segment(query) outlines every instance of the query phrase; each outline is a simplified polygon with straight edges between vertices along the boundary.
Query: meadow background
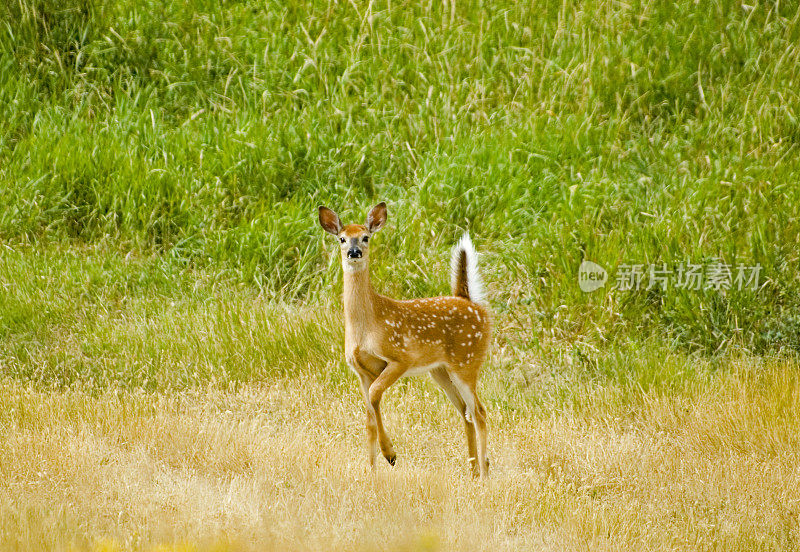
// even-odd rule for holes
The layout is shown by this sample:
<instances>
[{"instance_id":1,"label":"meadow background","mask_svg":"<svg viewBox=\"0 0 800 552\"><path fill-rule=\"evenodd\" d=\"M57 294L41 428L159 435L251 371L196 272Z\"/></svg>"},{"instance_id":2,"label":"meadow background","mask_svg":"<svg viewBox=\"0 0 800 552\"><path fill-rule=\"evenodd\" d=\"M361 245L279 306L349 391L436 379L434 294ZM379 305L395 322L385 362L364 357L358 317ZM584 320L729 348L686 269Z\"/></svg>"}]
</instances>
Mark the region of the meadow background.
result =
<instances>
[{"instance_id":1,"label":"meadow background","mask_svg":"<svg viewBox=\"0 0 800 552\"><path fill-rule=\"evenodd\" d=\"M795 550L800 548L800 379L797 374L800 345L800 6L795 2L670 2L318 1L8 0L0 5L0 516L0 548L26 550L285 549L576 549ZM389 392L386 417L399 454L397 468L368 473L363 456L363 412L357 387L343 360L338 257L316 222L316 206L323 203L356 222L380 199L389 204L389 223L374 241L372 276L377 289L401 299L448 292L449 248L466 229L474 236L495 319L496 337L481 388L489 412L494 476L484 485L468 478L460 425L440 392L427 380L405 380ZM758 289L580 292L576 271L585 258L614 271L621 264L725 261L763 267Z\"/></svg>"}]
</instances>

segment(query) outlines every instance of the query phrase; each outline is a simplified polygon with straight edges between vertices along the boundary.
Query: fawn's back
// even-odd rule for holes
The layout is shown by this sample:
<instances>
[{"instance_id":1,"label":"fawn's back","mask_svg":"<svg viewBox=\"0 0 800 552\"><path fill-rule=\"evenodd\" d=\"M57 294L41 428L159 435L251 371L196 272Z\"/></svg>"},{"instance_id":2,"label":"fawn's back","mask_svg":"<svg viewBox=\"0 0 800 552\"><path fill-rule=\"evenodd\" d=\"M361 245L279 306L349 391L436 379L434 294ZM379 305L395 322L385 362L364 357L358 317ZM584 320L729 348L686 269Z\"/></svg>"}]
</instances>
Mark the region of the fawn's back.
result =
<instances>
[{"instance_id":1,"label":"fawn's back","mask_svg":"<svg viewBox=\"0 0 800 552\"><path fill-rule=\"evenodd\" d=\"M491 338L490 316L484 307L461 297L433 297L406 301L397 301L387 298L378 301L376 313L382 324L379 354L408 364L410 375L424 372L433 367L444 364L457 373L462 372L458 367L479 367L485 358Z\"/></svg>"}]
</instances>

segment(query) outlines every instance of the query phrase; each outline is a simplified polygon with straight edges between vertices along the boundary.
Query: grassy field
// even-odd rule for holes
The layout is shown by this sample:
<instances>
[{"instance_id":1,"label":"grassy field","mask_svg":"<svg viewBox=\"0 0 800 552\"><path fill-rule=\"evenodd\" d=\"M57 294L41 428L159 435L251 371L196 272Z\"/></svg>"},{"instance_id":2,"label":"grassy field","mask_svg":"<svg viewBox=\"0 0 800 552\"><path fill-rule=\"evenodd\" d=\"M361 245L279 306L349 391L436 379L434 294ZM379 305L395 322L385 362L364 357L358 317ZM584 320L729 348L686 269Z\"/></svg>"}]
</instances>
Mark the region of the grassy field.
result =
<instances>
[{"instance_id":1,"label":"grassy field","mask_svg":"<svg viewBox=\"0 0 800 552\"><path fill-rule=\"evenodd\" d=\"M800 10L797 2L366 2L9 0L0 5L0 546L10 550L293 550L324 549L781 550L800 550L800 271ZM380 199L389 204L389 223L373 242L373 280L379 291L402 298L448 293L448 249L468 229L479 251L497 331L481 388L489 413L493 476L485 484L468 478L461 424L428 380L404 380L388 393L385 416L400 456L395 470L383 464L373 476L364 466L363 410L355 379L344 366L340 310L341 268L315 217L322 202L353 222ZM761 266L759 285L742 289L610 289L625 265L718 264ZM608 269L610 285L589 295L578 287L578 267L586 259Z\"/></svg>"},{"instance_id":2,"label":"grassy field","mask_svg":"<svg viewBox=\"0 0 800 552\"><path fill-rule=\"evenodd\" d=\"M515 383L494 370L487 375L483 392L490 398L492 475L486 483L471 479L465 458L462 426L446 399L426 379L403 385L391 395L384 410L400 455L395 469L382 462L374 475L367 469L363 451L363 405L353 387L332 382L315 367L285 378L229 390L198 388L172 393L129 391L44 390L12 381L2 387L0 470L4 486L0 492L0 546L4 549L42 549L151 550L157 545L179 550L382 550L388 546L402 550L797 550L800 482L797 413L800 406L800 378L796 364L742 360L727 365L724 376L668 357L665 368L681 381L679 389L649 388L613 382L553 382L546 376L530 387Z\"/></svg>"}]
</instances>

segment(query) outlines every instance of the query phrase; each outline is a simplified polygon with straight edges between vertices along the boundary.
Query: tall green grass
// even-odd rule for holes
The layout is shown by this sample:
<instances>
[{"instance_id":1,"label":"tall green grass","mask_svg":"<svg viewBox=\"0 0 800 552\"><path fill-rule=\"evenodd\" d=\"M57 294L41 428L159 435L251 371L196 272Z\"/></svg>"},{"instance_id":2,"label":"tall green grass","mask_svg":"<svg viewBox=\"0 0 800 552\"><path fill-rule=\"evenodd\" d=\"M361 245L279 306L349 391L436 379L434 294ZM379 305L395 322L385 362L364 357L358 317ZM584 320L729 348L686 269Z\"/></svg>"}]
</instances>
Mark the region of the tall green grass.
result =
<instances>
[{"instance_id":1,"label":"tall green grass","mask_svg":"<svg viewBox=\"0 0 800 552\"><path fill-rule=\"evenodd\" d=\"M308 303L331 300L340 285L335 259L316 223L315 206L323 202L350 220L362 218L371 202L389 200L391 224L376 241L374 280L389 294L408 296L446 292L447 248L467 228L485 256L483 266L504 339L520 351L541 351L543 338L574 344L584 358L605 344L658 337L671 346L711 354L737 347L759 352L800 350L798 139L800 12L796 3L674 2L337 2L9 0L0 7L0 236L11 249L98 251L120 267L121 281L208 278L271 300ZM576 269L584 257L613 270L621 263L702 262L715 258L763 266L762 286L756 291L579 292ZM2 288L4 334L29 338L72 306L45 285L35 307ZM124 265L127 255L152 261Z\"/></svg>"}]
</instances>

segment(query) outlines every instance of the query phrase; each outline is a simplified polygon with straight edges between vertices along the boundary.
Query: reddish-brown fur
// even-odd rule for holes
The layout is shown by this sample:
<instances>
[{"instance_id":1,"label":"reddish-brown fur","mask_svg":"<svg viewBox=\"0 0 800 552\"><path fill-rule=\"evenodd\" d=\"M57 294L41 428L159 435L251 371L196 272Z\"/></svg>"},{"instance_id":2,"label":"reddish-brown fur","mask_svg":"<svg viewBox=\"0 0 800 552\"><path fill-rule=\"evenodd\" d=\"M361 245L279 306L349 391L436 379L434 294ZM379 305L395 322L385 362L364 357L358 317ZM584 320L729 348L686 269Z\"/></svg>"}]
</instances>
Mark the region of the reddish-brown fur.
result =
<instances>
[{"instance_id":1,"label":"reddish-brown fur","mask_svg":"<svg viewBox=\"0 0 800 552\"><path fill-rule=\"evenodd\" d=\"M320 206L320 222L324 229L340 240L344 271L345 354L348 364L359 377L367 406L368 461L373 465L378 441L385 458L394 466L396 455L383 426L380 414L380 400L386 389L401 377L428 372L443 389L464 418L471 464L475 474L487 475L485 411L477 396L476 387L481 366L486 356L491 338L491 324L488 311L483 305L470 301L464 257L462 262L455 296L398 301L378 294L373 289L369 280L367 238L381 227L386 219L386 206L381 203L370 212L366 225L351 224L344 227L334 212ZM360 257L353 258L356 248Z\"/></svg>"}]
</instances>

